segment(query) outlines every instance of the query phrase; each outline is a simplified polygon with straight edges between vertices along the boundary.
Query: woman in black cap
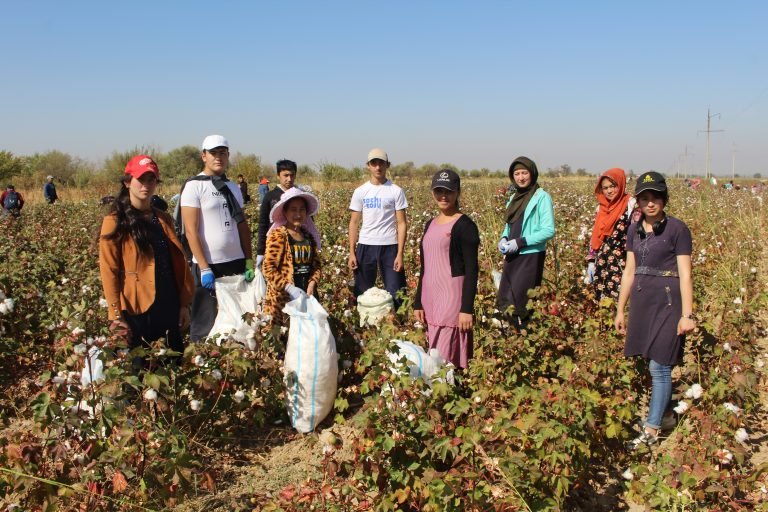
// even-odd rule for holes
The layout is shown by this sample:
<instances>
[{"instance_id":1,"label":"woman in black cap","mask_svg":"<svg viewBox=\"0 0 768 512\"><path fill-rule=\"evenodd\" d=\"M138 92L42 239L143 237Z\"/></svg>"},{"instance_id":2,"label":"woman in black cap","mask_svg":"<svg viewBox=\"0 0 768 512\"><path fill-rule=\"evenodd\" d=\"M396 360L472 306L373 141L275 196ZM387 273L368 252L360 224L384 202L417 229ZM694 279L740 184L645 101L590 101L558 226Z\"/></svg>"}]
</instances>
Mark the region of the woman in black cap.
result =
<instances>
[{"instance_id":1,"label":"woman in black cap","mask_svg":"<svg viewBox=\"0 0 768 512\"><path fill-rule=\"evenodd\" d=\"M523 328L528 318L527 303L527 291L540 285L542 281L547 241L554 237L555 231L553 204L550 196L538 185L538 171L535 163L527 157L521 156L514 160L509 168L509 177L516 190L506 204L505 225L498 248L504 258L504 265L497 300L498 307L505 313L510 306L514 306L514 312L511 319L516 328Z\"/></svg>"},{"instance_id":2,"label":"woman in black cap","mask_svg":"<svg viewBox=\"0 0 768 512\"><path fill-rule=\"evenodd\" d=\"M473 220L459 211L460 178L454 170L444 169L434 175L432 181L432 195L440 211L439 215L426 223L420 246L420 274L413 308L416 319L427 326L429 348L436 348L442 357L460 368L466 368L473 351L473 326L474 302L477 290L479 231Z\"/></svg>"},{"instance_id":3,"label":"woman in black cap","mask_svg":"<svg viewBox=\"0 0 768 512\"><path fill-rule=\"evenodd\" d=\"M627 259L622 278L614 326L622 334L626 334L624 356L641 356L649 361L649 369L652 379L652 390L648 413L642 433L630 445L634 448L643 443L652 444L658 441L658 434L662 429L674 426L674 416L664 417L672 395L671 370L682 359L685 335L696 327L693 312L693 290L691 270L692 237L689 229L681 220L667 215L664 210L669 198L665 178L657 172L646 172L638 178L635 194L641 213L640 220L630 226L627 241ZM630 297L629 320L625 320L624 309Z\"/></svg>"}]
</instances>

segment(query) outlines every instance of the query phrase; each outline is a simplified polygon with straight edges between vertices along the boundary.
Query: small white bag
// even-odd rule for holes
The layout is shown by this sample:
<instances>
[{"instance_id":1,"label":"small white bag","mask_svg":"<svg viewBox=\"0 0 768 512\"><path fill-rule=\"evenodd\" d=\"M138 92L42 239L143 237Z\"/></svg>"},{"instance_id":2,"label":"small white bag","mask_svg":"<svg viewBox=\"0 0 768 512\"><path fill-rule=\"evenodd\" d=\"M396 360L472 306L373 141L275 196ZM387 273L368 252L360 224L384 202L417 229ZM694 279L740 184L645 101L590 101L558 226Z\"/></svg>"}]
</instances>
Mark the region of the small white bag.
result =
<instances>
[{"instance_id":1,"label":"small white bag","mask_svg":"<svg viewBox=\"0 0 768 512\"><path fill-rule=\"evenodd\" d=\"M364 327L366 324L375 327L379 325L382 319L391 313L394 309L394 303L392 295L388 292L379 288L371 288L357 297L357 308L360 319L360 327Z\"/></svg>"},{"instance_id":2,"label":"small white bag","mask_svg":"<svg viewBox=\"0 0 768 512\"><path fill-rule=\"evenodd\" d=\"M286 390L286 407L291 423L296 430L302 433L311 432L326 417L333 407L337 389L338 361L335 339L331 332L328 320L328 314L316 299L302 292L300 297L287 303L282 311L290 317L290 325L283 370Z\"/></svg>"},{"instance_id":3,"label":"small white bag","mask_svg":"<svg viewBox=\"0 0 768 512\"><path fill-rule=\"evenodd\" d=\"M393 340L397 346L397 352L387 352L388 360L394 365L390 367L392 371L398 371L397 365L399 360L404 357L409 361L408 367L411 378L422 378L431 386L432 382L436 379L436 375L443 366L450 365L446 375L446 381L453 386L454 382L453 373L453 366L441 357L437 349L431 349L429 353L426 353L423 348L410 342L399 340Z\"/></svg>"},{"instance_id":4,"label":"small white bag","mask_svg":"<svg viewBox=\"0 0 768 512\"><path fill-rule=\"evenodd\" d=\"M100 381L104 378L103 369L104 371L104 365L102 359L99 357L102 352L98 346L93 345L88 348L88 352L84 355L83 368L81 375L81 383L84 388L90 384Z\"/></svg>"},{"instance_id":5,"label":"small white bag","mask_svg":"<svg viewBox=\"0 0 768 512\"><path fill-rule=\"evenodd\" d=\"M248 339L252 338L255 332L255 326L248 325L242 318L245 313L261 313L261 303L266 293L266 283L259 269L255 269L255 278L249 284L242 275L229 276L217 278L215 282L218 311L216 319L208 337L219 336L216 342L220 346L222 338L229 336L241 343L247 343Z\"/></svg>"}]
</instances>

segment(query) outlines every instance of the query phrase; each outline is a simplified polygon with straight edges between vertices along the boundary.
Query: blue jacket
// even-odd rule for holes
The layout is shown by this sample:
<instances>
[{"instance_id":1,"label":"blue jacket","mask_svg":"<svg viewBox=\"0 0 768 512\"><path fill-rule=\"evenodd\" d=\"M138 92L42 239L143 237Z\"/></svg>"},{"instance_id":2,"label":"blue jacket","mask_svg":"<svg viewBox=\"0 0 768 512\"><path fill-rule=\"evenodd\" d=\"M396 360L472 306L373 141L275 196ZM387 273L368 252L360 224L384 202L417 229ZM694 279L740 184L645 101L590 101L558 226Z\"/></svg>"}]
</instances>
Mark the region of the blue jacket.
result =
<instances>
[{"instance_id":1,"label":"blue jacket","mask_svg":"<svg viewBox=\"0 0 768 512\"><path fill-rule=\"evenodd\" d=\"M550 195L540 187L534 194L526 207L523 216L523 221L521 237L525 238L526 244L519 252L521 254L527 254L545 251L547 241L554 237L555 233L555 225L553 205ZM506 223L502 234L502 238L509 238L509 232L510 228L509 223ZM514 193L507 202L507 206L512 201Z\"/></svg>"}]
</instances>

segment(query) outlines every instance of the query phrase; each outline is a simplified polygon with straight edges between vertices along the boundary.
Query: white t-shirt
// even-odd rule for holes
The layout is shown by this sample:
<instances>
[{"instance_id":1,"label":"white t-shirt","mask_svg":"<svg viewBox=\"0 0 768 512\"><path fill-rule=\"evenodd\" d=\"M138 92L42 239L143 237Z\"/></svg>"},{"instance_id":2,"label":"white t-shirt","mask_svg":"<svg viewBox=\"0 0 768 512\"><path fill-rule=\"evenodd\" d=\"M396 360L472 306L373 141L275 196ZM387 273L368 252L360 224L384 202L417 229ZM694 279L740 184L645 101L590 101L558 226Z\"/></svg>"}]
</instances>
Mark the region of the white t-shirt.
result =
<instances>
[{"instance_id":1,"label":"white t-shirt","mask_svg":"<svg viewBox=\"0 0 768 512\"><path fill-rule=\"evenodd\" d=\"M191 207L200 209L198 232L206 260L211 264L224 263L245 257L240 242L239 234L236 223L232 220L225 196L217 190L211 181L189 181L184 188L180 201L181 207ZM230 180L227 185L242 208L243 198L238 186ZM194 257L193 262L198 263Z\"/></svg>"},{"instance_id":2,"label":"white t-shirt","mask_svg":"<svg viewBox=\"0 0 768 512\"><path fill-rule=\"evenodd\" d=\"M396 211L403 210L409 206L404 193L400 187L387 180L383 185L375 185L369 181L357 188L354 192L348 209L358 212L362 212L362 225L358 240L359 244L370 245L390 245L397 244Z\"/></svg>"}]
</instances>

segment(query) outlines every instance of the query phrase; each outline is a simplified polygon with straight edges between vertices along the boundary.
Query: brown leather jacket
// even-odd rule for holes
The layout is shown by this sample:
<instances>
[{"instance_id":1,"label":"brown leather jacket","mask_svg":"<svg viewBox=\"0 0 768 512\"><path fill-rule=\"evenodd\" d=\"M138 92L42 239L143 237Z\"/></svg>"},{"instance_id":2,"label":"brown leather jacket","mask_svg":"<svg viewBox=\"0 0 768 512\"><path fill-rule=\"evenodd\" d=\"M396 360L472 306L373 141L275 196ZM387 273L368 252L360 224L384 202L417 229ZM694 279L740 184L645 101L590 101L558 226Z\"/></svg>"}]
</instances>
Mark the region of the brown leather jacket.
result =
<instances>
[{"instance_id":1,"label":"brown leather jacket","mask_svg":"<svg viewBox=\"0 0 768 512\"><path fill-rule=\"evenodd\" d=\"M131 237L126 237L120 242L106 240L102 237L113 232L116 225L116 214L110 214L104 217L99 238L99 263L104 295L108 305L108 315L110 320L118 319L125 310L130 316L146 312L155 301L155 263L153 254L146 256L142 255ZM157 209L153 209L169 242L169 250L181 307L185 307L191 304L194 291L194 281L181 246L175 233L173 219L169 214Z\"/></svg>"}]
</instances>

